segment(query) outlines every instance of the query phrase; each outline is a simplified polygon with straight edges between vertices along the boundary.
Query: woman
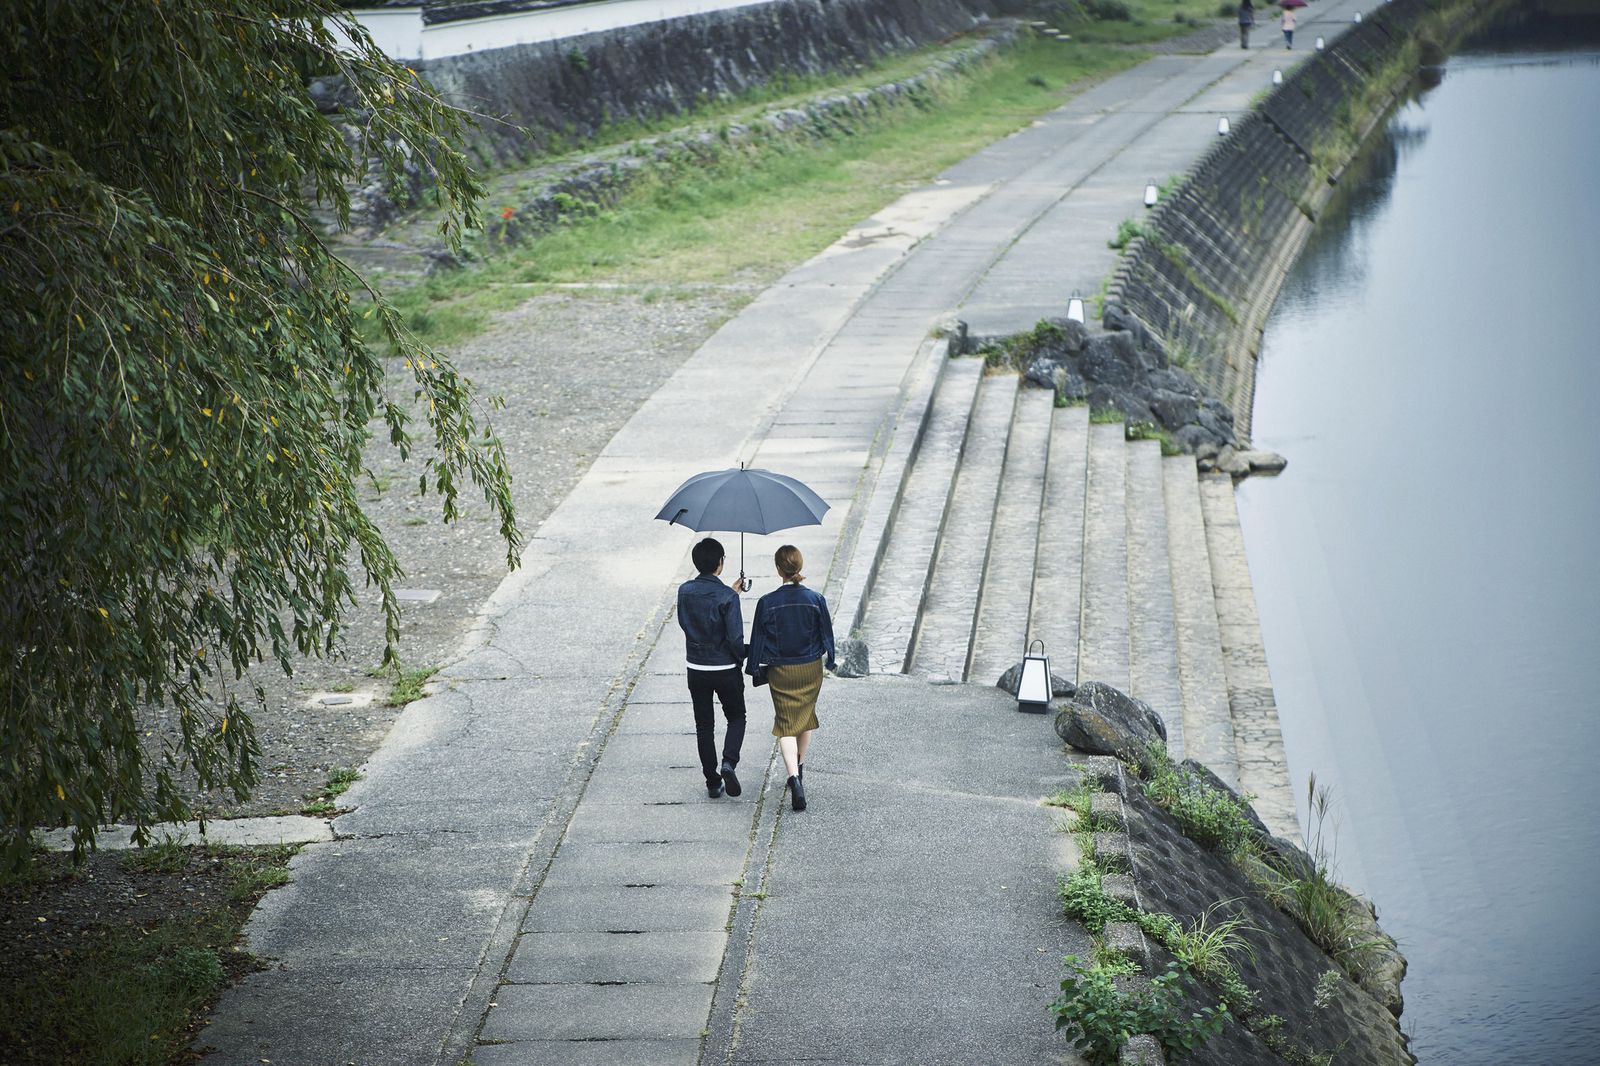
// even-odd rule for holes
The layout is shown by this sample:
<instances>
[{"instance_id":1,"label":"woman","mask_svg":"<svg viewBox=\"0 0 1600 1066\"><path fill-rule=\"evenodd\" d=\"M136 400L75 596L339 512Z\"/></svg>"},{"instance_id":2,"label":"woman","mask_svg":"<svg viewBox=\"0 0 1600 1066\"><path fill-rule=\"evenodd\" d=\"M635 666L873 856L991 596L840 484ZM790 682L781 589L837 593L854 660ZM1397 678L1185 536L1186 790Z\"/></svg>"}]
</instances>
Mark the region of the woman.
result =
<instances>
[{"instance_id":1,"label":"woman","mask_svg":"<svg viewBox=\"0 0 1600 1066\"><path fill-rule=\"evenodd\" d=\"M1239 5L1237 15L1240 34L1241 49L1247 49L1250 30L1254 24L1254 10L1252 0L1243 0Z\"/></svg>"},{"instance_id":2,"label":"woman","mask_svg":"<svg viewBox=\"0 0 1600 1066\"><path fill-rule=\"evenodd\" d=\"M804 811L807 805L803 785L803 764L814 732L819 726L815 711L824 671L835 667L835 647L829 611L824 596L803 586L803 556L794 545L784 545L775 552L774 563L783 584L757 601L746 667L757 685L770 684L775 714L773 727L787 771L792 811Z\"/></svg>"},{"instance_id":3,"label":"woman","mask_svg":"<svg viewBox=\"0 0 1600 1066\"><path fill-rule=\"evenodd\" d=\"M1281 26L1285 42L1286 50L1292 50L1293 35L1296 28L1296 17L1294 8L1285 6L1282 12Z\"/></svg>"}]
</instances>

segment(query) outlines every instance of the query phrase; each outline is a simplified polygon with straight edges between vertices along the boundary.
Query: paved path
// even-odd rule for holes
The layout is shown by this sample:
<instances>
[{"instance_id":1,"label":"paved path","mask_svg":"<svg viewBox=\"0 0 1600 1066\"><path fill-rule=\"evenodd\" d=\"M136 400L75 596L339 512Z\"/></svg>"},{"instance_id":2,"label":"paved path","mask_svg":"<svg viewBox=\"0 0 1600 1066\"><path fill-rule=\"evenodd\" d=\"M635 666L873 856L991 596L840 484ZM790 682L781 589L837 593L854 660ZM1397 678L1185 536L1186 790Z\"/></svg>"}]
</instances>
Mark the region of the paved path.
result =
<instances>
[{"instance_id":1,"label":"paved path","mask_svg":"<svg viewBox=\"0 0 1600 1066\"><path fill-rule=\"evenodd\" d=\"M292 884L268 895L247 929L251 950L277 961L227 993L200 1039L215 1064L448 1064L697 1062L703 1030L714 1046L729 1047L747 957L728 929L749 927L756 902L740 893L770 858L800 886L800 862L771 816L772 777L763 789L764 715L753 714L743 800L706 801L694 759L676 632L668 631L671 589L685 574L689 536L647 518L685 476L745 460L781 468L808 481L837 505L821 528L797 531L813 587L829 587L832 558L893 439L903 388L926 370L929 327L950 309L964 306L977 331L1026 328L1074 287L1091 294L1112 263L1104 244L1120 218L1136 213L1145 178L1178 171L1214 136L1214 107L1240 108L1264 82L1276 57L1225 50L1209 56L1162 57L1098 85L1037 124L991 146L884 210L763 294L705 344L627 423L528 544L522 569L502 583L461 655L403 715L345 800L355 811L334 821L337 841L308 847L292 864ZM820 776L813 838L793 838L812 854L847 836L824 825L875 795L886 830L900 826L941 842L956 870L975 870L970 851L989 848L981 813L953 811L952 795L970 790L996 818L1037 785L1011 760L897 775L931 783L926 803L916 789L839 788ZM750 1040L764 1039L779 978L764 977L757 947ZM755 538L747 567L766 590L772 541ZM972 818L971 835L940 833L922 815ZM815 883L790 898L830 906L836 886ZM1012 936L1036 944L1040 913L1027 911ZM1047 876L1018 853L1008 855L1019 876ZM860 749L851 759L873 752L887 774L896 748ZM904 713L865 730L910 729ZM798 937L817 918L788 912ZM916 870L910 850L893 853L898 870ZM936 999L922 1016L935 1025L945 1006ZM858 987L890 994L864 973Z\"/></svg>"}]
</instances>

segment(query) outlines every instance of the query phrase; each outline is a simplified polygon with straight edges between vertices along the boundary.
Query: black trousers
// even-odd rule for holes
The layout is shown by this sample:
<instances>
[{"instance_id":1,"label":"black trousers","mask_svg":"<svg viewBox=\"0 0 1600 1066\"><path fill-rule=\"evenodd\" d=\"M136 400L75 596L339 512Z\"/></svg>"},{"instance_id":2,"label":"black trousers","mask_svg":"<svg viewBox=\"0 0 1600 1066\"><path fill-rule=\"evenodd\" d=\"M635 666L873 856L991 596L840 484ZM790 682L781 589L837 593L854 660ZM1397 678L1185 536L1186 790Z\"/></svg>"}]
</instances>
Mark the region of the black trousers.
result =
<instances>
[{"instance_id":1,"label":"black trousers","mask_svg":"<svg viewBox=\"0 0 1600 1066\"><path fill-rule=\"evenodd\" d=\"M723 670L687 670L689 690L693 704L699 757L707 784L720 783L720 766L717 758L714 723L713 693L720 702L728 725L721 760L734 767L738 763L746 726L743 674L736 665Z\"/></svg>"}]
</instances>

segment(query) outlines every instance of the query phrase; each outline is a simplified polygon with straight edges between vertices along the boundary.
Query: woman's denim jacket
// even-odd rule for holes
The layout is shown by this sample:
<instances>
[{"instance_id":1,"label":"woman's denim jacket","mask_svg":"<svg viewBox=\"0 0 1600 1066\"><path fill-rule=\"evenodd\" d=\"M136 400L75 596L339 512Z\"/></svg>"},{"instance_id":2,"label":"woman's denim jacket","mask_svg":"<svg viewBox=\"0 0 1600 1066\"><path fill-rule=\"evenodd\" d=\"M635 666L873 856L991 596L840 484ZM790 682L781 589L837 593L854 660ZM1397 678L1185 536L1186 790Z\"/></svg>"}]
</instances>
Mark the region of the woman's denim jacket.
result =
<instances>
[{"instance_id":1,"label":"woman's denim jacket","mask_svg":"<svg viewBox=\"0 0 1600 1066\"><path fill-rule=\"evenodd\" d=\"M677 605L678 621L685 634L687 663L705 666L737 666L744 657L745 649L740 597L734 590L713 575L701 575L679 586Z\"/></svg>"},{"instance_id":2,"label":"woman's denim jacket","mask_svg":"<svg viewBox=\"0 0 1600 1066\"><path fill-rule=\"evenodd\" d=\"M754 676L761 667L814 662L825 655L827 670L835 668L835 645L830 616L825 597L801 584L787 583L758 599L745 669Z\"/></svg>"}]
</instances>

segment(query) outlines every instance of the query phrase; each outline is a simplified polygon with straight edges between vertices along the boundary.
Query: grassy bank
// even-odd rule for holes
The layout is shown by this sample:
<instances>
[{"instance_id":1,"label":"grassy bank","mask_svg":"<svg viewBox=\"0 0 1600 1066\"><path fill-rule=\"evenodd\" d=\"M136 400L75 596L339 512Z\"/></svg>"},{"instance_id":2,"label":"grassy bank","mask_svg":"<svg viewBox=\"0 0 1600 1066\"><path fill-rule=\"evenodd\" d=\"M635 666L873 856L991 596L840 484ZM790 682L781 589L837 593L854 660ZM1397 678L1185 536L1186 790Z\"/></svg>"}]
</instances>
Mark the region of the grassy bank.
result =
<instances>
[{"instance_id":1,"label":"grassy bank","mask_svg":"<svg viewBox=\"0 0 1600 1066\"><path fill-rule=\"evenodd\" d=\"M521 243L480 246L483 262L389 294L419 335L433 344L450 344L485 328L493 312L514 306L546 285L603 282L668 293L673 286L736 283L760 286L825 248L856 223L954 163L1059 106L1093 81L1141 62L1146 53L1115 44L1053 41L1029 37L1004 53L945 78L907 100L853 116L846 125L714 143L673 164L654 167L616 203ZM709 116L737 122L769 108L892 80L926 67L952 48L948 45L900 58L866 75L806 83L811 93L764 99L765 107L729 104L710 110ZM1174 13L1192 12L1195 19L1211 15L1215 5L1193 0L1138 0L1161 7L1167 21L1115 23L1165 37L1189 30L1189 22L1174 22ZM697 129L705 129L706 112L693 116ZM485 208L491 216L504 208L491 202Z\"/></svg>"},{"instance_id":2,"label":"grassy bank","mask_svg":"<svg viewBox=\"0 0 1600 1066\"><path fill-rule=\"evenodd\" d=\"M160 844L138 851L96 854L77 867L64 855L40 855L27 875L0 883L0 1061L15 1066L78 1064L88 1066L162 1066L193 1061L189 1048L208 1009L223 989L257 964L236 946L244 923L263 893L287 881L286 866L296 847L230 848Z\"/></svg>"}]
</instances>

